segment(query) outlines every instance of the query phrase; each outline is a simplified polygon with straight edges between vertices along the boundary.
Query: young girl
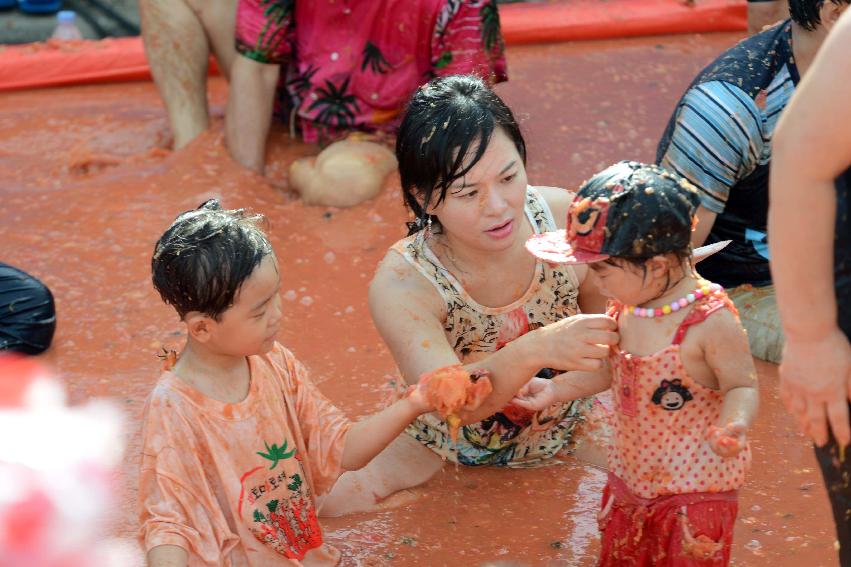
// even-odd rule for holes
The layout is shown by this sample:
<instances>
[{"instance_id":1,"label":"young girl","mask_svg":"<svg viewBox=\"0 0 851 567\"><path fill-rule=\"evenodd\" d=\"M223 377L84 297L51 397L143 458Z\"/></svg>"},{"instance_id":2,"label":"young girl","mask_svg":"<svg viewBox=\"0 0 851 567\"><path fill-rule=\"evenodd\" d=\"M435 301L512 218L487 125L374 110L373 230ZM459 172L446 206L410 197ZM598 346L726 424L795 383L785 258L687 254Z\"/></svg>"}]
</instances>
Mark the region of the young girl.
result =
<instances>
[{"instance_id":1,"label":"young girl","mask_svg":"<svg viewBox=\"0 0 851 567\"><path fill-rule=\"evenodd\" d=\"M550 381L535 378L518 393L514 403L531 411L613 389L612 435L608 459L610 472L599 517L602 539L600 565L671 566L728 565L737 507L737 492L752 459L745 435L756 414L758 402L755 373L746 338L734 308L721 287L699 277L691 262L690 236L699 199L696 189L682 178L656 167L633 162L621 162L597 174L582 186L568 211L567 230L532 237L526 245L535 255L553 263L588 264L602 292L610 298L609 312L619 323L620 345L611 348L608 364L597 372L570 372Z\"/></svg>"}]
</instances>

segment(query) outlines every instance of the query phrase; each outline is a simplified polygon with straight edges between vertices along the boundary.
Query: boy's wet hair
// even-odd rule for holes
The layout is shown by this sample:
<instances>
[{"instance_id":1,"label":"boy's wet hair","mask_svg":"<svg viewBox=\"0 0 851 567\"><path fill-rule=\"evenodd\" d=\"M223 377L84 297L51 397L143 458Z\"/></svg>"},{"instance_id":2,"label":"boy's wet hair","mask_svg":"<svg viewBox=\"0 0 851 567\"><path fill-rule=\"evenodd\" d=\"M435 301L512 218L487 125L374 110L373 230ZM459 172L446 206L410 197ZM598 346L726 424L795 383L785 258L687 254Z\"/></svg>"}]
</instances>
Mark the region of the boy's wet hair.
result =
<instances>
[{"instance_id":1,"label":"boy's wet hair","mask_svg":"<svg viewBox=\"0 0 851 567\"><path fill-rule=\"evenodd\" d=\"M851 3L851 0L793 0L789 0L789 8L791 19L809 31L813 31L821 24L820 11L826 1L832 2L834 4L838 5Z\"/></svg>"},{"instance_id":2,"label":"boy's wet hair","mask_svg":"<svg viewBox=\"0 0 851 567\"><path fill-rule=\"evenodd\" d=\"M224 210L214 198L202 204L197 209L185 212L178 216L157 242L152 259L152 280L163 301L173 306L182 319L188 313L196 311L218 320L222 313L232 306L240 287L264 258L272 253L272 247L261 227L265 222L263 215L247 213L244 209Z\"/></svg>"},{"instance_id":3,"label":"boy's wet hair","mask_svg":"<svg viewBox=\"0 0 851 567\"><path fill-rule=\"evenodd\" d=\"M434 79L416 91L408 105L397 136L396 151L405 203L418 221L409 225L410 235L423 227L428 217L425 211L429 206L438 205L444 200L450 186L469 172L481 158L488 146L495 130L499 127L514 144L524 164L526 160L526 146L518 124L508 106L478 77L471 75L454 75ZM465 165L468 154L472 157Z\"/></svg>"}]
</instances>

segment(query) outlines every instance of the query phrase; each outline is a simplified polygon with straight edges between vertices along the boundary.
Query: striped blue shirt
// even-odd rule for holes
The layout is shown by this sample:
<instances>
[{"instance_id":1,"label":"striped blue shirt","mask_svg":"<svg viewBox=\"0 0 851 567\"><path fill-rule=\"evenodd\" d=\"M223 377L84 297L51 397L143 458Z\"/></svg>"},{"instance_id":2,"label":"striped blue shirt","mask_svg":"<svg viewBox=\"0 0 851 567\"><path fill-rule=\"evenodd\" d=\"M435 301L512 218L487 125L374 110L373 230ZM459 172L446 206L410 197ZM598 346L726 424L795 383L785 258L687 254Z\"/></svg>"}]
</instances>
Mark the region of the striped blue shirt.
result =
<instances>
[{"instance_id":1,"label":"striped blue shirt","mask_svg":"<svg viewBox=\"0 0 851 567\"><path fill-rule=\"evenodd\" d=\"M792 51L791 22L787 21L745 40L725 52L700 73L678 103L657 150L657 163L689 180L700 190L702 207L717 214L706 243L728 240L733 241L725 249L701 263L700 271L702 275L727 287L749 284L762 287L771 283L767 236L768 180L772 136L780 115L790 100L799 78Z\"/></svg>"},{"instance_id":2,"label":"striped blue shirt","mask_svg":"<svg viewBox=\"0 0 851 567\"><path fill-rule=\"evenodd\" d=\"M766 90L762 107L739 87L723 81L712 81L700 84L689 89L680 103L674 131L667 151L662 158L660 165L687 178L701 191L702 206L715 213L723 213L731 188L754 171L758 165L768 165L771 155L771 139L779 117L795 89L788 68L784 67Z\"/></svg>"}]
</instances>

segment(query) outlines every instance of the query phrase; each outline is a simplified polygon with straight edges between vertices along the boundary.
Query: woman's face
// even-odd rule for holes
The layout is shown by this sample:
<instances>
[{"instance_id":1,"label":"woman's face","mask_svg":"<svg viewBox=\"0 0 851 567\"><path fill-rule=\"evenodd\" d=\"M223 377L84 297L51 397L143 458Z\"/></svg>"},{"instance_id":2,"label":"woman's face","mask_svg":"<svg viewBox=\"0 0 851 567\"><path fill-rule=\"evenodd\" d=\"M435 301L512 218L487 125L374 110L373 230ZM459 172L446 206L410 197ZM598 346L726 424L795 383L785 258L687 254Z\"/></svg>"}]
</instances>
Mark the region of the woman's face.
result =
<instances>
[{"instance_id":1,"label":"woman's face","mask_svg":"<svg viewBox=\"0 0 851 567\"><path fill-rule=\"evenodd\" d=\"M515 146L502 129L496 128L487 148L481 158L466 175L450 186L443 202L428 212L438 217L444 233L451 238L477 249L496 251L510 248L518 238L526 238L520 232L523 223L527 178L522 160Z\"/></svg>"}]
</instances>

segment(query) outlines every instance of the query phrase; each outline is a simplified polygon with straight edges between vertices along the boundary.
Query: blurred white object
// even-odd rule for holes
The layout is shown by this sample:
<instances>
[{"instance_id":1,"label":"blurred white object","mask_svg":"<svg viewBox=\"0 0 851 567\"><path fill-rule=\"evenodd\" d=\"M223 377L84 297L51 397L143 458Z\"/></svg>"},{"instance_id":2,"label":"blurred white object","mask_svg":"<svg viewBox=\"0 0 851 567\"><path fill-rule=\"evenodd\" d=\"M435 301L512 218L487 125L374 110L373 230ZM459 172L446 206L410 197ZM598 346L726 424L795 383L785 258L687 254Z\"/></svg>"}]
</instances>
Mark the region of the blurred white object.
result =
<instances>
[{"instance_id":1,"label":"blurred white object","mask_svg":"<svg viewBox=\"0 0 851 567\"><path fill-rule=\"evenodd\" d=\"M79 40L83 39L82 34L77 25L76 20L76 12L68 10L64 10L57 13L57 25L52 35L52 39L63 40Z\"/></svg>"},{"instance_id":2,"label":"blurred white object","mask_svg":"<svg viewBox=\"0 0 851 567\"><path fill-rule=\"evenodd\" d=\"M113 475L124 451L120 412L105 402L97 401L76 407L66 407L64 388L46 369L33 359L3 356L0 360L0 452L0 567L106 567L105 554L96 551L105 531L104 518L110 506L118 503Z\"/></svg>"},{"instance_id":3,"label":"blurred white object","mask_svg":"<svg viewBox=\"0 0 851 567\"><path fill-rule=\"evenodd\" d=\"M695 263L699 262L712 255L724 249L729 244L733 241L729 240L724 240L711 244L698 247L693 250L693 255Z\"/></svg>"}]
</instances>

